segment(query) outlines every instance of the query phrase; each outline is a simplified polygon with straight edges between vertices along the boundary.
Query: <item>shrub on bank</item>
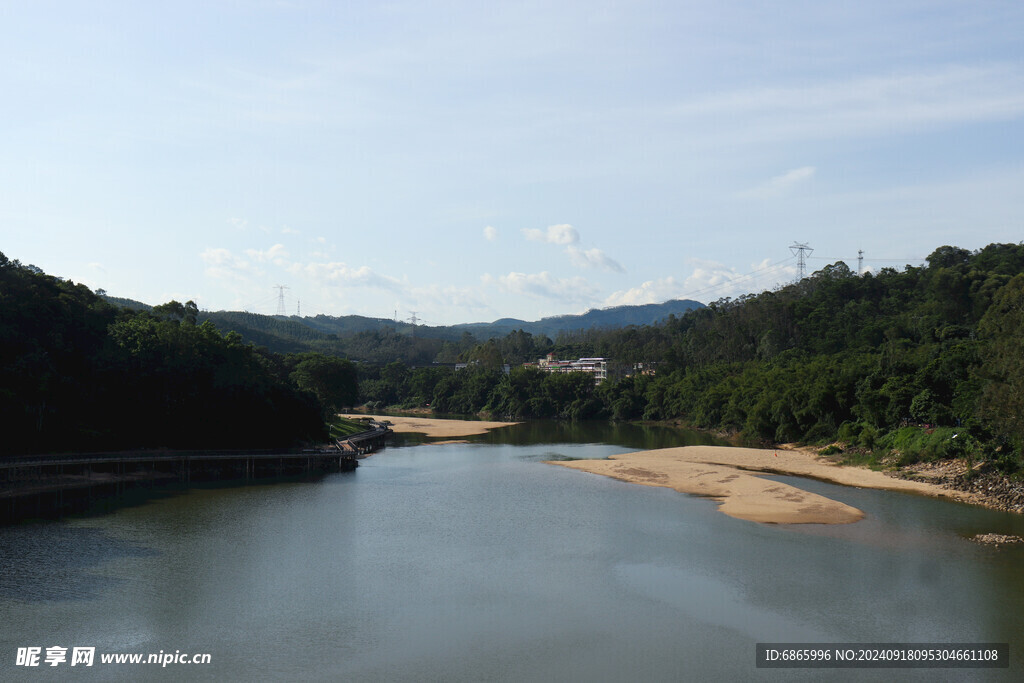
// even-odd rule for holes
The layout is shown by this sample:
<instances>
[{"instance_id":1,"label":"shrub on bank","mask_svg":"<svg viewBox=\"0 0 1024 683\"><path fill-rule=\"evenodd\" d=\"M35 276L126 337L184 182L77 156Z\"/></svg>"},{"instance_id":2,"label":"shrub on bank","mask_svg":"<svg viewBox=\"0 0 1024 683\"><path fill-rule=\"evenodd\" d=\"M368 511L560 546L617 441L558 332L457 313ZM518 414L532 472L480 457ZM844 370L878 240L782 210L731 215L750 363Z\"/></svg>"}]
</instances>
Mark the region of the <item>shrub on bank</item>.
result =
<instances>
[{"instance_id":1,"label":"shrub on bank","mask_svg":"<svg viewBox=\"0 0 1024 683\"><path fill-rule=\"evenodd\" d=\"M973 453L974 441L966 434L961 434L961 430L951 427L941 427L930 429L914 426L908 426L888 433L879 440L879 446L899 454L899 464L904 465L922 461L927 462L941 459L965 457Z\"/></svg>"}]
</instances>

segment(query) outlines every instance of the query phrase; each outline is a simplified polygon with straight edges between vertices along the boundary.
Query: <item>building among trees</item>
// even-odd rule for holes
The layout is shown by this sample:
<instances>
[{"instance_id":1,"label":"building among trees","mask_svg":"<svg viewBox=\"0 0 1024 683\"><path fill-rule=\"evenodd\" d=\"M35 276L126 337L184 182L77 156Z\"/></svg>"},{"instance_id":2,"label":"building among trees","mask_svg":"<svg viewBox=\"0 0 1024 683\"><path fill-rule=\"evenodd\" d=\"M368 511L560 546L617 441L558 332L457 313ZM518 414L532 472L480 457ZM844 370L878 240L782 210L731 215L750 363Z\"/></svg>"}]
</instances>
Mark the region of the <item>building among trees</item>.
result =
<instances>
[{"instance_id":1,"label":"building among trees","mask_svg":"<svg viewBox=\"0 0 1024 683\"><path fill-rule=\"evenodd\" d=\"M537 363L524 363L524 367L533 367L551 373L587 372L594 376L595 385L600 383L607 378L607 361L603 358L581 358L577 360L554 360L554 354L549 354L544 358L538 359Z\"/></svg>"}]
</instances>

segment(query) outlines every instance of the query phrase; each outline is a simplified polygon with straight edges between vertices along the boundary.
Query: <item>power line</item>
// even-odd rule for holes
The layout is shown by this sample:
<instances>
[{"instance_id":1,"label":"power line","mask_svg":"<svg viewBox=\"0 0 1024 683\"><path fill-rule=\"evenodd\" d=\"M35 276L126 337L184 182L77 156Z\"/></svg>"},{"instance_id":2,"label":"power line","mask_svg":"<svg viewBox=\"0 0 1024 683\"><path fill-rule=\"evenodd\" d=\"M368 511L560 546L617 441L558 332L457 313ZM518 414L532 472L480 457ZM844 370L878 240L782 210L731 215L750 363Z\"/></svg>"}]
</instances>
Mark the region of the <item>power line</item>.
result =
<instances>
[{"instance_id":1,"label":"power line","mask_svg":"<svg viewBox=\"0 0 1024 683\"><path fill-rule=\"evenodd\" d=\"M861 260L868 262L889 262L910 263L914 263L926 261L926 258L869 258L865 257ZM846 261L846 257L839 257L835 256L831 257L817 256L808 256L807 259L833 261Z\"/></svg>"},{"instance_id":2,"label":"power line","mask_svg":"<svg viewBox=\"0 0 1024 683\"><path fill-rule=\"evenodd\" d=\"M797 281L803 280L805 276L806 262L806 257L814 250L807 244L794 242L790 249L797 257L798 274Z\"/></svg>"},{"instance_id":3,"label":"power line","mask_svg":"<svg viewBox=\"0 0 1024 683\"><path fill-rule=\"evenodd\" d=\"M270 295L260 300L250 302L241 309L246 312L251 311L265 311L267 306L277 297L274 295Z\"/></svg>"},{"instance_id":4,"label":"power line","mask_svg":"<svg viewBox=\"0 0 1024 683\"><path fill-rule=\"evenodd\" d=\"M753 282L774 274L783 269L790 261L794 260L795 256L791 256L776 263L767 265L726 281L706 286L702 288L680 295L681 298L689 298L715 291L733 287L738 284L742 284L749 281Z\"/></svg>"},{"instance_id":5,"label":"power line","mask_svg":"<svg viewBox=\"0 0 1024 683\"><path fill-rule=\"evenodd\" d=\"M286 315L284 294L284 290L290 287L283 285L275 285L274 287L279 290L277 312L277 316L284 316Z\"/></svg>"},{"instance_id":6,"label":"power line","mask_svg":"<svg viewBox=\"0 0 1024 683\"><path fill-rule=\"evenodd\" d=\"M795 257L790 257L773 265L764 267L714 285L708 286L697 291L712 291L718 289L724 289L737 284L750 283L756 282L777 274L786 270L788 263L792 261Z\"/></svg>"},{"instance_id":7,"label":"power line","mask_svg":"<svg viewBox=\"0 0 1024 683\"><path fill-rule=\"evenodd\" d=\"M806 268L806 259L837 261L845 261L845 258L817 256L811 256L806 253L814 250L807 244L794 243L790 248L793 252L793 256L723 282L708 286L680 295L680 298L689 298L742 284L746 282L752 282L773 274L784 268L786 264L796 259L798 268L798 280L803 279ZM861 256L861 260L869 262L894 262L911 263L927 259L901 259L865 258ZM800 263L800 252L804 252L804 264ZM863 249L858 253L863 255Z\"/></svg>"}]
</instances>

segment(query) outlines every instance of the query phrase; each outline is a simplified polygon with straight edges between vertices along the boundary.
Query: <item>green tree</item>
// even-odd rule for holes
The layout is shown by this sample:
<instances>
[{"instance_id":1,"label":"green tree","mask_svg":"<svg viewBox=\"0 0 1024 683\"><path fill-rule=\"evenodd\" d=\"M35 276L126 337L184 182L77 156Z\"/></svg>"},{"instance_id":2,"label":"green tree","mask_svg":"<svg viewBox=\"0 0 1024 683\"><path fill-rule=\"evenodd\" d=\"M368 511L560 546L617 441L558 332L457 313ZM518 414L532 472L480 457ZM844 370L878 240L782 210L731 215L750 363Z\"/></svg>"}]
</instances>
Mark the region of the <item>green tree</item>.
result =
<instances>
[{"instance_id":1,"label":"green tree","mask_svg":"<svg viewBox=\"0 0 1024 683\"><path fill-rule=\"evenodd\" d=\"M987 381L982 391L979 403L979 417L993 428L995 432L1010 443L1019 452L1024 446L1024 273L1012 278L996 295L990 307L980 322L979 329L983 339L981 372Z\"/></svg>"},{"instance_id":2,"label":"green tree","mask_svg":"<svg viewBox=\"0 0 1024 683\"><path fill-rule=\"evenodd\" d=\"M349 360L316 353L307 353L296 357L290 377L296 384L300 388L314 393L329 413L335 413L344 408L357 405L359 385L355 368Z\"/></svg>"}]
</instances>

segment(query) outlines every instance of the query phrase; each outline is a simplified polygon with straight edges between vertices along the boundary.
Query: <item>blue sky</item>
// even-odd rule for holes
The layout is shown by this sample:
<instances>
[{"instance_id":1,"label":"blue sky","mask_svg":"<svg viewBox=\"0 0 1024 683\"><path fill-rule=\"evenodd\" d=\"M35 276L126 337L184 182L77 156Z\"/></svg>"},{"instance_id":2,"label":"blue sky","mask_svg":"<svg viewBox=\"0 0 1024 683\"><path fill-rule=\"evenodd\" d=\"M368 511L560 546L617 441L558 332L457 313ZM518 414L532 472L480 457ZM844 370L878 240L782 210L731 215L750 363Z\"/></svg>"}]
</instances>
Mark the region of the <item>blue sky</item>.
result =
<instances>
[{"instance_id":1,"label":"blue sky","mask_svg":"<svg viewBox=\"0 0 1024 683\"><path fill-rule=\"evenodd\" d=\"M539 317L613 305L693 298L704 302L776 286L796 275L793 242L813 246L809 271L843 258L855 269L858 249L871 269L916 262L944 243L969 248L1024 239L1024 8L1019 0L841 2L805 1L413 2L42 2L0 2L0 251L59 276L149 303L193 299L203 308L275 313L282 284L288 313L417 317L433 324Z\"/></svg>"}]
</instances>

